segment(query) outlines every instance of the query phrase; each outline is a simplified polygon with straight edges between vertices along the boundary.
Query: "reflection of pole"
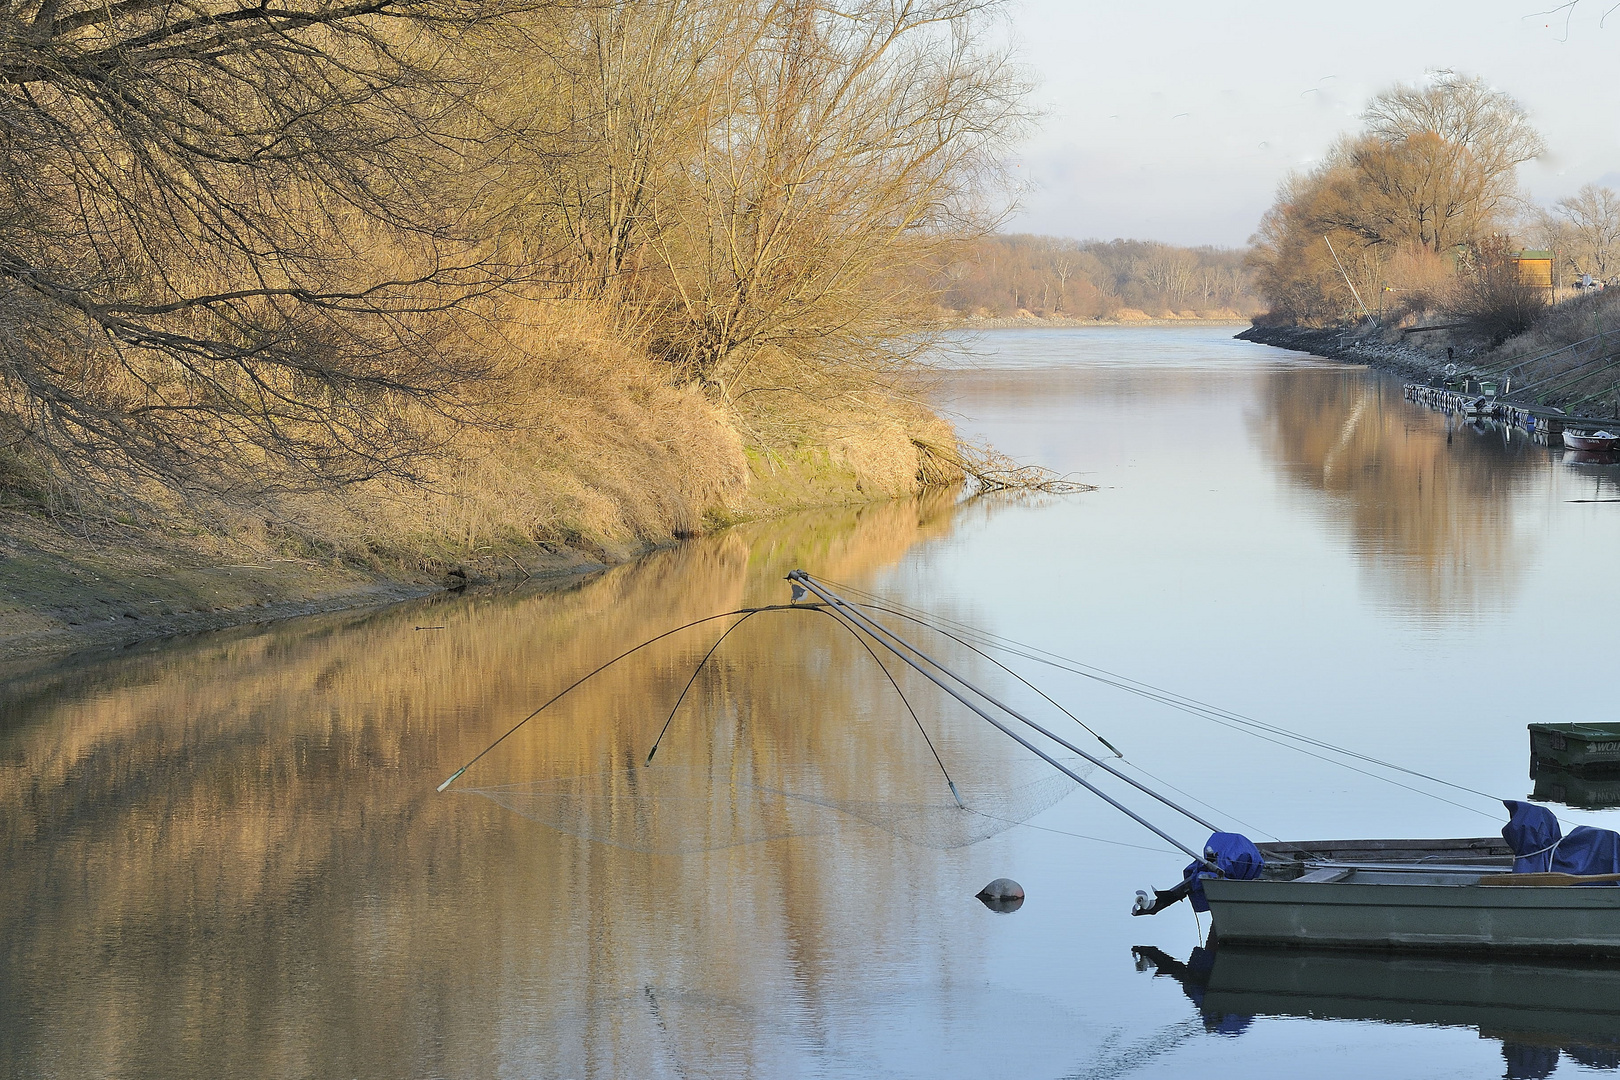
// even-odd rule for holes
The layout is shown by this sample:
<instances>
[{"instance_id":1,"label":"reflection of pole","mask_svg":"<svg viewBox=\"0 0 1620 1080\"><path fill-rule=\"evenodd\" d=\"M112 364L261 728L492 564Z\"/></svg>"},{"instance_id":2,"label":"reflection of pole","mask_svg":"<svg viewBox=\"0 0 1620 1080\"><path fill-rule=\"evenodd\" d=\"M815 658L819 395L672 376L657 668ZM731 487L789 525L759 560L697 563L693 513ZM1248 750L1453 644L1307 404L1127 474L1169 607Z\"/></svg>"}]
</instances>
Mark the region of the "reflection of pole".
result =
<instances>
[{"instance_id":1,"label":"reflection of pole","mask_svg":"<svg viewBox=\"0 0 1620 1080\"><path fill-rule=\"evenodd\" d=\"M1359 292L1349 278L1332 245L1328 236L1324 234L1324 240L1327 244L1335 262L1357 302L1366 317L1370 319L1371 315L1359 294Z\"/></svg>"}]
</instances>

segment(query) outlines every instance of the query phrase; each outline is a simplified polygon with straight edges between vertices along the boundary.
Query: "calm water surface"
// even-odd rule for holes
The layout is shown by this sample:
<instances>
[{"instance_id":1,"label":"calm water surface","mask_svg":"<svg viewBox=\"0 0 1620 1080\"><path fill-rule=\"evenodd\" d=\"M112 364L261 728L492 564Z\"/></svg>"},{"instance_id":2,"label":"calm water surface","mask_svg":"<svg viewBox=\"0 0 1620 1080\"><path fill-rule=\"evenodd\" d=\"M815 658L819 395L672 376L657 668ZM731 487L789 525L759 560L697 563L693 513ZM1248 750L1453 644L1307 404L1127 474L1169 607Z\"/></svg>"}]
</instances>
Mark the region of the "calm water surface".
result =
<instances>
[{"instance_id":1,"label":"calm water surface","mask_svg":"<svg viewBox=\"0 0 1620 1080\"><path fill-rule=\"evenodd\" d=\"M1577 463L1497 430L1460 429L1401 401L1399 384L1370 372L1229 340L1225 328L997 332L972 341L940 392L963 426L1018 457L1084 475L1091 494L957 503L947 495L736 528L554 592L492 592L213 636L14 679L0 690L0 1065L6 1077L768 1077L1571 1076L1620 1068L1620 972L1379 959L1207 955L1186 905L1149 920L1127 916L1135 889L1172 884L1186 859L1082 791L971 846L941 817L938 766L882 674L843 630L815 613L760 614L726 640L676 716L652 768L638 767L720 622L648 648L541 714L442 796L433 787L554 692L627 647L690 619L787 597L781 575L796 566L1196 698L1514 798L1528 793L1526 722L1613 715L1617 674L1602 627L1620 607L1618 469ZM1015 661L1134 761L1258 838L1488 836L1502 823L1489 802L1438 788L1452 803L1348 771L1075 675ZM1011 818L1061 793L923 685L896 673L948 767ZM993 915L972 894L1003 874L1021 880L1030 898L1015 915ZM1620 812L1557 807L1564 821L1620 826ZM992 669L960 661L1019 702L1041 703Z\"/></svg>"}]
</instances>

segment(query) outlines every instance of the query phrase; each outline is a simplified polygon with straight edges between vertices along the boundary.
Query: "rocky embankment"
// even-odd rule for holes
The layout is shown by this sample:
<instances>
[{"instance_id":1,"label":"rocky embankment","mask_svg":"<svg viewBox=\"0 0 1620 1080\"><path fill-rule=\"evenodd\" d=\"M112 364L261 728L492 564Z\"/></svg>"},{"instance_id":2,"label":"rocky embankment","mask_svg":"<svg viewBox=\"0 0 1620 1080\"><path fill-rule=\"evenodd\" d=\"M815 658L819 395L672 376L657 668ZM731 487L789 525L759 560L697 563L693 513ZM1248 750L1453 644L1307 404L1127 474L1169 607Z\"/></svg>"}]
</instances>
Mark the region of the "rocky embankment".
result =
<instances>
[{"instance_id":1,"label":"rocky embankment","mask_svg":"<svg viewBox=\"0 0 1620 1080\"><path fill-rule=\"evenodd\" d=\"M1375 328L1363 329L1358 327L1317 329L1288 326L1256 326L1236 335L1239 339L1343 361L1362 364L1415 381L1427 381L1442 374L1448 361L1444 352L1434 353L1406 341L1387 342L1383 338L1383 331Z\"/></svg>"}]
</instances>

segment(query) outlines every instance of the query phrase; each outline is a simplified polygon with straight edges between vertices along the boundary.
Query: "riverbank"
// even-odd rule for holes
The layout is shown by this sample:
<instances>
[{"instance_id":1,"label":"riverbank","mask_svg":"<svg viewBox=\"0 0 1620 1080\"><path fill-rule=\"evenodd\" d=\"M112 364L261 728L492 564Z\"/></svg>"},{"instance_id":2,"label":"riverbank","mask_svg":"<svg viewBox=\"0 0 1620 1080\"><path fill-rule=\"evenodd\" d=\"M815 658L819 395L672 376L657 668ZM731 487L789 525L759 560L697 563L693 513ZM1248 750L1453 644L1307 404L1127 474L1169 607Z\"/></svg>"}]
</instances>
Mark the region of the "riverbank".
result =
<instances>
[{"instance_id":1,"label":"riverbank","mask_svg":"<svg viewBox=\"0 0 1620 1080\"><path fill-rule=\"evenodd\" d=\"M620 348L559 338L549 343L551 365L511 389L518 403L484 427L463 426L448 433L443 453L424 463L415 482L386 477L344 487L276 491L272 474L261 492L182 493L159 485L93 487L0 454L0 665L83 650L118 649L139 641L381 603L477 584L541 579L563 582L692 536L795 510L887 500L962 480L951 424L908 396L872 393L833 406L792 395L754 395L725 410L691 387L673 385L659 366Z\"/></svg>"},{"instance_id":2,"label":"riverbank","mask_svg":"<svg viewBox=\"0 0 1620 1080\"><path fill-rule=\"evenodd\" d=\"M1326 358L1361 364L1411 380L1424 381L1442 375L1448 361L1443 349L1437 353L1411 343L1384 341L1380 330L1365 331L1352 327L1318 329L1290 326L1254 326L1234 336L1241 340L1308 353Z\"/></svg>"},{"instance_id":3,"label":"riverbank","mask_svg":"<svg viewBox=\"0 0 1620 1080\"><path fill-rule=\"evenodd\" d=\"M1524 332L1492 347L1489 342L1447 326L1414 333L1369 326L1314 328L1256 325L1236 336L1240 339L1364 365L1416 382L1440 386L1445 380L1464 376L1497 382L1502 401L1559 411L1571 418L1612 425L1620 416L1620 354L1614 352L1620 333L1616 326L1620 297L1599 296L1574 299L1551 309Z\"/></svg>"},{"instance_id":4,"label":"riverbank","mask_svg":"<svg viewBox=\"0 0 1620 1080\"><path fill-rule=\"evenodd\" d=\"M457 523L475 512L516 514L534 491L564 504L556 526L541 520L527 535L499 522L474 521L456 534L446 527L423 528L424 512L410 519L376 493L357 493L347 505L323 502L313 514L306 504L300 528L239 508L109 518L50 515L32 507L0 507L0 671L72 653L110 651L161 638L385 603L476 585L540 581L565 586L580 577L696 535L797 510L881 501L959 482L963 473L934 449L956 443L948 422L920 411L907 417L873 413L864 429L791 447L757 448L734 441L736 461L725 484L683 490L673 473L700 468L705 448L630 461L590 462L575 454L543 480L502 487L503 475L484 465L493 480L472 502L425 490L418 499L445 500Z\"/></svg>"},{"instance_id":5,"label":"riverbank","mask_svg":"<svg viewBox=\"0 0 1620 1080\"><path fill-rule=\"evenodd\" d=\"M280 557L241 543L221 543L217 538L165 535L142 529L122 538L86 537L17 512L0 519L0 673L62 654L116 651L144 641L338 610L384 604L504 576L568 580L606 565L583 552L535 547L502 567L484 555L448 568L446 573L407 573L403 568L369 569L343 561Z\"/></svg>"},{"instance_id":6,"label":"riverbank","mask_svg":"<svg viewBox=\"0 0 1620 1080\"><path fill-rule=\"evenodd\" d=\"M642 556L681 539L677 536L608 541L580 537L572 544L512 540L421 563L374 559L370 566L338 553L327 557L291 557L261 543L187 528L128 527L118 535L91 535L20 512L0 512L0 675L71 654L100 655L154 640L341 610L364 608L474 586L521 583L566 587L586 575ZM711 513L694 535L798 510L888 500L893 492L868 488L855 468L841 468L827 450L805 455L815 461L761 463L761 471L775 473L771 483L756 483L743 511Z\"/></svg>"}]
</instances>

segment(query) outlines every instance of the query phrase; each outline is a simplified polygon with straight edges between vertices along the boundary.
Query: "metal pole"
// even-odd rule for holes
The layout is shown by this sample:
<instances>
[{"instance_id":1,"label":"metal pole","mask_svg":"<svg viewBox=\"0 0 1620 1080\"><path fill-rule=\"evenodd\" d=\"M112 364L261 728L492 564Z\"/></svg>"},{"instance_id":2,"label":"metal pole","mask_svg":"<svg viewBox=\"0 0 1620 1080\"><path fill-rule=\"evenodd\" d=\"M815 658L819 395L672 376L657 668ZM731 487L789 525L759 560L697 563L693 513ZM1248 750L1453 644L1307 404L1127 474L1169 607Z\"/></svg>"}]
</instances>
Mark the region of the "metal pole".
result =
<instances>
[{"instance_id":1,"label":"metal pole","mask_svg":"<svg viewBox=\"0 0 1620 1080\"><path fill-rule=\"evenodd\" d=\"M949 672L935 661L863 615L852 605L826 590L801 571L794 571L788 578L799 582L832 605L836 610L864 629L899 658L969 709L1089 791L1201 864L1213 866L1207 859L1130 809L1016 732L912 659L884 637L891 638L941 670ZM1219 830L1146 788L1032 722L952 673L952 678L988 701L1076 753L1215 831Z\"/></svg>"},{"instance_id":2,"label":"metal pole","mask_svg":"<svg viewBox=\"0 0 1620 1080\"><path fill-rule=\"evenodd\" d=\"M1329 238L1324 234L1324 240L1329 248L1335 262L1357 302L1366 318L1373 318L1361 298L1359 292L1349 278L1333 247Z\"/></svg>"},{"instance_id":3,"label":"metal pole","mask_svg":"<svg viewBox=\"0 0 1620 1080\"><path fill-rule=\"evenodd\" d=\"M912 644L873 620L852 603L832 592L824 586L820 586L817 593L836 607L840 606L854 610L863 621L924 660L999 709L1035 730L1181 814L1214 832L1221 831L1219 827L1116 769L1107 762L1090 754L1037 723L949 669ZM812 579L802 571L793 571L801 577L795 578L809 587Z\"/></svg>"}]
</instances>

